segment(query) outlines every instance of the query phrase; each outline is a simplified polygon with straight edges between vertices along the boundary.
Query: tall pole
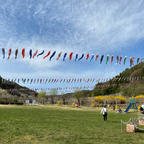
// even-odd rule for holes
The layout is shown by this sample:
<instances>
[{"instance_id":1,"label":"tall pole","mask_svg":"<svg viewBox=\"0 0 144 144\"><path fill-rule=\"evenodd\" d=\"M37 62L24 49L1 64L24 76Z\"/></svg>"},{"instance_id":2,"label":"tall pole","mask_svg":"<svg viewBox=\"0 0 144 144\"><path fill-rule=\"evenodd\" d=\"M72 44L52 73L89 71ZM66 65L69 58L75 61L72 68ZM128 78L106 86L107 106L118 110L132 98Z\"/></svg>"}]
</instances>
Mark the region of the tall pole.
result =
<instances>
[{"instance_id":1,"label":"tall pole","mask_svg":"<svg viewBox=\"0 0 144 144\"><path fill-rule=\"evenodd\" d=\"M123 131L123 121L121 119L121 134Z\"/></svg>"}]
</instances>

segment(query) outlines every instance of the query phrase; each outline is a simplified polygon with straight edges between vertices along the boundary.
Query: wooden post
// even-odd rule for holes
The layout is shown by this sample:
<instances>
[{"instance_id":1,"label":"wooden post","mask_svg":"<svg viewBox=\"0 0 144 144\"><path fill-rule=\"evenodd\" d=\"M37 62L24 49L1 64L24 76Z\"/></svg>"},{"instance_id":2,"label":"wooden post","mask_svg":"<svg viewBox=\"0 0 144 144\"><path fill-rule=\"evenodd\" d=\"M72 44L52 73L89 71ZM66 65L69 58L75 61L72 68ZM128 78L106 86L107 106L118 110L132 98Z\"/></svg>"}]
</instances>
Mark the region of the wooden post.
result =
<instances>
[{"instance_id":1,"label":"wooden post","mask_svg":"<svg viewBox=\"0 0 144 144\"><path fill-rule=\"evenodd\" d=\"M121 119L121 132L123 132L123 121Z\"/></svg>"}]
</instances>

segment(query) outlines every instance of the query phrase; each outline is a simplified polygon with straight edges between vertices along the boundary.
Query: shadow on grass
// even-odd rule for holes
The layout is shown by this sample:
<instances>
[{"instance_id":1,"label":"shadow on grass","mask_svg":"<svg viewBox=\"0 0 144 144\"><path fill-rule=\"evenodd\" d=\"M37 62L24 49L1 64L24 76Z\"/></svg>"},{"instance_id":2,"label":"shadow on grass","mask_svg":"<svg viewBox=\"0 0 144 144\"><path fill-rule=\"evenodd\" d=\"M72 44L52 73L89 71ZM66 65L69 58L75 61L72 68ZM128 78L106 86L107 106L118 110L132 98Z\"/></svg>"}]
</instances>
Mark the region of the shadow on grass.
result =
<instances>
[{"instance_id":1,"label":"shadow on grass","mask_svg":"<svg viewBox=\"0 0 144 144\"><path fill-rule=\"evenodd\" d=\"M140 133L144 133L144 130L141 129L137 129L136 132Z\"/></svg>"}]
</instances>

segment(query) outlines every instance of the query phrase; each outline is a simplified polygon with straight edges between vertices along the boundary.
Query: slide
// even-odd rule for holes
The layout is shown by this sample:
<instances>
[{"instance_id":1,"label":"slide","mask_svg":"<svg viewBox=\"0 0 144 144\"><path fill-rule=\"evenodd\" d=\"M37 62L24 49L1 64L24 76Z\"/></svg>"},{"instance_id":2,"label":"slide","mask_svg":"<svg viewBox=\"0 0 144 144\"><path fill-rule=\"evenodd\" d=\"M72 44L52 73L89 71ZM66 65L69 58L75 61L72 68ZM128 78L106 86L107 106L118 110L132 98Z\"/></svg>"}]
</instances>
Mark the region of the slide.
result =
<instances>
[{"instance_id":1,"label":"slide","mask_svg":"<svg viewBox=\"0 0 144 144\"><path fill-rule=\"evenodd\" d=\"M123 112L128 112L132 105L132 103L130 103L126 110Z\"/></svg>"}]
</instances>

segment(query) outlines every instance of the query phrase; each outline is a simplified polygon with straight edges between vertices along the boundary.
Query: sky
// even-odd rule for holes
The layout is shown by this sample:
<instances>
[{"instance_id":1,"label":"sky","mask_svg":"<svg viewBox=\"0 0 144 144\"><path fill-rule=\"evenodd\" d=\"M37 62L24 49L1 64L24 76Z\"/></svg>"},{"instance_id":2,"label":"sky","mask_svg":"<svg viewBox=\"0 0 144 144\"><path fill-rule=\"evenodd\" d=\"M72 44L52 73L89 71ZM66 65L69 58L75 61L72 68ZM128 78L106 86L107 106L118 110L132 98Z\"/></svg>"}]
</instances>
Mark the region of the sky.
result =
<instances>
[{"instance_id":1,"label":"sky","mask_svg":"<svg viewBox=\"0 0 144 144\"><path fill-rule=\"evenodd\" d=\"M4 0L6 1L0 0L0 75L4 78L64 78L112 78L127 68L130 68L129 61L129 56L143 57L144 47L144 27L144 0L75 0ZM65 61L62 60L56 61L56 57L59 52L66 53L74 52L74 56L79 53L79 58L84 52L85 56L88 52L90 55L95 54L104 55L104 60L102 64L94 60L90 62L84 59L75 62L74 58L70 62L67 56ZM53 88L62 87L85 86L94 86L96 83L74 83L70 84L66 83L60 84L61 83L53 84L50 83L46 84L22 84L21 84L30 88ZM44 50L45 54L49 51L56 51L56 55L50 62L48 58L43 61L43 56L33 59L29 59L29 51L31 48L33 51L37 50L40 52ZM116 64L116 56L128 57L126 65L120 64L122 65ZM6 49L7 56L10 47L12 50L12 54L9 60L2 58L2 48ZM107 55L114 56L114 61L112 65L109 63L105 65L105 59ZM26 55L23 60L20 54L22 48L26 48ZM16 60L14 58L15 48L19 48L19 54Z\"/></svg>"}]
</instances>

